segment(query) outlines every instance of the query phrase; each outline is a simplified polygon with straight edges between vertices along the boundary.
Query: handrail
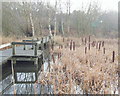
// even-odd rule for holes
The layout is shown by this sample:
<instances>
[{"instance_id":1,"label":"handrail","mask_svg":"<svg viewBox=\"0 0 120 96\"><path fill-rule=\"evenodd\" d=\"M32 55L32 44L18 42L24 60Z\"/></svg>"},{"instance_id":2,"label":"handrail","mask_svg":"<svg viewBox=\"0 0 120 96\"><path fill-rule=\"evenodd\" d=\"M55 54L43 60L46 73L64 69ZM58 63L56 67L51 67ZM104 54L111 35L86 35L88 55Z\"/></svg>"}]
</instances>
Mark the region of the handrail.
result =
<instances>
[{"instance_id":1,"label":"handrail","mask_svg":"<svg viewBox=\"0 0 120 96\"><path fill-rule=\"evenodd\" d=\"M40 40L23 40L23 42L35 42Z\"/></svg>"},{"instance_id":2,"label":"handrail","mask_svg":"<svg viewBox=\"0 0 120 96\"><path fill-rule=\"evenodd\" d=\"M11 46L11 43L6 43L8 44L4 44L0 45L0 49L10 46Z\"/></svg>"},{"instance_id":3,"label":"handrail","mask_svg":"<svg viewBox=\"0 0 120 96\"><path fill-rule=\"evenodd\" d=\"M15 45L36 45L38 43L34 42L32 43L20 42L13 42L10 44Z\"/></svg>"}]
</instances>

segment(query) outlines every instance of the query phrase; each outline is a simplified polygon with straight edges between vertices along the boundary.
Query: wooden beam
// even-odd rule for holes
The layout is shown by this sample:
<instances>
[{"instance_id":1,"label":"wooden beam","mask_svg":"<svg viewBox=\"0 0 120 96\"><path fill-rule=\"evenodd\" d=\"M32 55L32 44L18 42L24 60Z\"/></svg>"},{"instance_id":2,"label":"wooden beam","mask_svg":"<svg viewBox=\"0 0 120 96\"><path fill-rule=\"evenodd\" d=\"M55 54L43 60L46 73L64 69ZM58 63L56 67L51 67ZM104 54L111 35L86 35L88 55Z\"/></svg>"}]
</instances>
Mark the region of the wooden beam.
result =
<instances>
[{"instance_id":1,"label":"wooden beam","mask_svg":"<svg viewBox=\"0 0 120 96\"><path fill-rule=\"evenodd\" d=\"M26 43L22 42L13 42L10 44L15 45L36 45L36 43L32 42L34 43L28 43L24 42Z\"/></svg>"},{"instance_id":2,"label":"wooden beam","mask_svg":"<svg viewBox=\"0 0 120 96\"><path fill-rule=\"evenodd\" d=\"M11 46L11 43L7 43L7 44L0 45L0 49L10 46Z\"/></svg>"}]
</instances>

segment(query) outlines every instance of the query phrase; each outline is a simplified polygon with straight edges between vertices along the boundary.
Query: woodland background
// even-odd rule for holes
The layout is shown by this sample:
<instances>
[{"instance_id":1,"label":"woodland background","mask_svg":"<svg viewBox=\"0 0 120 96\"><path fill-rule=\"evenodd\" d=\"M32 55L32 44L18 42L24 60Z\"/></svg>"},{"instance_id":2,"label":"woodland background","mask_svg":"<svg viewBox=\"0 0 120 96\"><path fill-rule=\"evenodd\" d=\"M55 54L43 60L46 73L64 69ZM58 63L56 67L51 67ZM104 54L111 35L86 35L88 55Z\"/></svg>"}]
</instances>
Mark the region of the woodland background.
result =
<instances>
[{"instance_id":1,"label":"woodland background","mask_svg":"<svg viewBox=\"0 0 120 96\"><path fill-rule=\"evenodd\" d=\"M101 9L98 3L94 2L92 2L88 3L88 7L82 6L81 5L82 9L78 10L75 10L71 12L71 8L72 4L69 1L69 0L63 5L60 1L56 0L55 4L54 6L49 4L49 2L46 3L42 1L29 3L25 2L2 2L2 32L1 36L8 37L24 38L25 37L32 36L32 24L33 22L34 30L34 35L37 36L43 36L48 34L49 32L49 24L51 27L52 32L55 32L55 34L65 36L75 36L79 37L87 35L94 35L98 37L115 38L117 38L118 34L118 13L115 11L108 11L106 12L101 10ZM63 10L61 6L65 6ZM32 23L31 21L32 18Z\"/></svg>"}]
</instances>

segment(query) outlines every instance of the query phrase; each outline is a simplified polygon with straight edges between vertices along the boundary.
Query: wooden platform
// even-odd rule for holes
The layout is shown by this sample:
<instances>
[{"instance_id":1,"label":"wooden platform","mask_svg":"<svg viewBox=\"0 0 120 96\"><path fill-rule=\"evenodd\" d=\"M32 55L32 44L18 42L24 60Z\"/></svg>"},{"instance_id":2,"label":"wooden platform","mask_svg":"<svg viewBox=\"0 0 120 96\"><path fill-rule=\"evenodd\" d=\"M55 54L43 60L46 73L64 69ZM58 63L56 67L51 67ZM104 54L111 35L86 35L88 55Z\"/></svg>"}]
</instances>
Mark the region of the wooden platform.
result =
<instances>
[{"instance_id":1,"label":"wooden platform","mask_svg":"<svg viewBox=\"0 0 120 96\"><path fill-rule=\"evenodd\" d=\"M25 55L29 56L33 56L34 54L33 55L33 50L30 50L31 47L32 49L32 46L27 46L26 45L27 49L30 49L28 50L23 50L24 47L22 46L18 46L20 47L16 47L16 51L17 55L21 55L25 56ZM0 51L0 64L3 64L1 63L9 59L12 55L12 48L6 50ZM39 50L38 49L38 51L39 51Z\"/></svg>"},{"instance_id":2,"label":"wooden platform","mask_svg":"<svg viewBox=\"0 0 120 96\"><path fill-rule=\"evenodd\" d=\"M12 48L5 50L0 51L0 67L2 70L2 77L0 74L0 81L5 79L8 76L12 74L15 80L15 83L35 83L38 77L37 78L38 74L38 73L41 69L42 64L44 64L44 60L48 60L49 62L50 57L49 57L51 37L49 39L49 36L45 38L42 38L40 41L39 39L35 40L23 40L23 42L12 42L11 44ZM30 82L22 81L18 81L18 79L17 74L20 73L35 73L35 81L28 81ZM14 73L12 69L14 68ZM17 48L16 46L17 44Z\"/></svg>"},{"instance_id":3,"label":"wooden platform","mask_svg":"<svg viewBox=\"0 0 120 96\"><path fill-rule=\"evenodd\" d=\"M0 51L0 67L2 69L2 75L0 75L0 80L5 79L6 77L11 74L11 61L10 61L12 57L12 48L6 50ZM31 53L32 53L32 50L31 50L28 52L28 50L23 50L23 46L16 47L16 50L18 54L22 54L22 55L30 55L31 54L32 55ZM28 46L28 48L31 48L31 46ZM4 74L4 76L2 76ZM23 53L25 53L23 54ZM24 51L24 52L23 51Z\"/></svg>"}]
</instances>

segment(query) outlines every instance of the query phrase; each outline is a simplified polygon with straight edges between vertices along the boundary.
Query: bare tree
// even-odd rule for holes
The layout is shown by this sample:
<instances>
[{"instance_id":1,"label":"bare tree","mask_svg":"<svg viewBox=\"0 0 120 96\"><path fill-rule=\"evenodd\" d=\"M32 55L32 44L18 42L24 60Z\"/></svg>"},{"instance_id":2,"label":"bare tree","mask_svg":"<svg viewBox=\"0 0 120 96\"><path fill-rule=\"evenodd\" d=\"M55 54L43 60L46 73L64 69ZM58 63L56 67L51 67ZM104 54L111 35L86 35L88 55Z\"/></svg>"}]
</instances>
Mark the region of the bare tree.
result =
<instances>
[{"instance_id":1,"label":"bare tree","mask_svg":"<svg viewBox=\"0 0 120 96\"><path fill-rule=\"evenodd\" d=\"M55 2L55 20L54 31L54 35L56 35L57 29L57 22L56 18L57 10L57 0Z\"/></svg>"},{"instance_id":2,"label":"bare tree","mask_svg":"<svg viewBox=\"0 0 120 96\"><path fill-rule=\"evenodd\" d=\"M33 20L32 11L32 7L30 6L32 6L30 1L30 3L24 2L23 3L24 9L26 16L26 17L28 24L29 27L29 21L30 23L32 34L33 38L35 35L35 30Z\"/></svg>"},{"instance_id":3,"label":"bare tree","mask_svg":"<svg viewBox=\"0 0 120 96\"><path fill-rule=\"evenodd\" d=\"M51 37L52 35L51 25L51 21L50 10L50 6L48 1L47 6L48 11L48 15L49 21L48 19L49 23L48 26L49 24L49 33Z\"/></svg>"},{"instance_id":4,"label":"bare tree","mask_svg":"<svg viewBox=\"0 0 120 96\"><path fill-rule=\"evenodd\" d=\"M67 31L69 35L70 31L70 14L71 8L71 4L70 0L67 0L66 4L67 3L66 5L67 9L67 15L68 13L67 19L68 17L67 22L67 26L68 24Z\"/></svg>"}]
</instances>

